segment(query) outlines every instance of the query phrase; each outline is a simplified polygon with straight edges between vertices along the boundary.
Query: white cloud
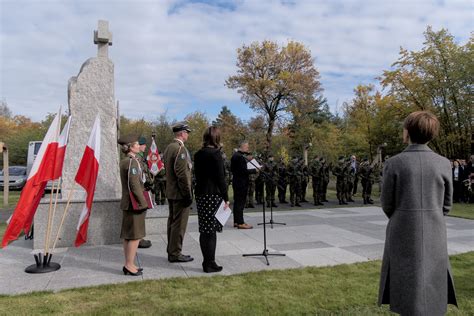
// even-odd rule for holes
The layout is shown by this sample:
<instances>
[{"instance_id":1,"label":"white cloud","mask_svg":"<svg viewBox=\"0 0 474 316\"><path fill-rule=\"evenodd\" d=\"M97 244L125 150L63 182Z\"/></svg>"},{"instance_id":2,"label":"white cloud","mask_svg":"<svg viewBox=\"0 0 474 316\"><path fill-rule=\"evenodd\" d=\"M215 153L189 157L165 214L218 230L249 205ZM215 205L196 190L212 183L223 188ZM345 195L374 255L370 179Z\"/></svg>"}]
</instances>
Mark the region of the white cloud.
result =
<instances>
[{"instance_id":1,"label":"white cloud","mask_svg":"<svg viewBox=\"0 0 474 316\"><path fill-rule=\"evenodd\" d=\"M122 113L131 117L156 117L167 109L169 116L181 119L188 113L198 110L205 111L213 118L224 104L246 119L254 113L246 106L240 104L240 95L224 86L225 79L235 72L236 49L244 44L265 39L275 40L282 44L290 39L302 42L311 50L321 75L321 81L332 109L351 98L355 86L360 83L375 83L374 79L397 59L399 47L418 49L422 46L423 34L428 24L437 29L445 27L461 42L465 42L472 30L472 5L471 1L346 1L329 1L308 0L288 2L251 0L198 2L141 0L137 1L89 0L79 2L52 0L47 1L1 0L0 59L0 97L5 98L14 112L40 119L67 101L67 82L71 76L75 76L86 59L96 55L96 48L92 41L92 31L96 28L98 19L109 19L114 42L108 53L115 64L116 99L120 100Z\"/></svg>"}]
</instances>

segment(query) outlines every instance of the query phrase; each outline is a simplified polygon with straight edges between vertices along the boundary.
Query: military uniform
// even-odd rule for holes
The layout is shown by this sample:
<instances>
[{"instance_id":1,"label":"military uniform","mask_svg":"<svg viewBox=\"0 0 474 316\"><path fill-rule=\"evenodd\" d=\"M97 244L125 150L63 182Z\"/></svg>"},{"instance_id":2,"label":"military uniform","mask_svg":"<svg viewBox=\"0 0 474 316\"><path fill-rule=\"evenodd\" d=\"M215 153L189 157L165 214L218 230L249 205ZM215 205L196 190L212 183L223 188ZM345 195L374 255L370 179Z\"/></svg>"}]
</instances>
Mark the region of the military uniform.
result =
<instances>
[{"instance_id":1,"label":"military uniform","mask_svg":"<svg viewBox=\"0 0 474 316\"><path fill-rule=\"evenodd\" d=\"M339 203L339 205L346 204L345 199L345 189L347 178L347 171L345 162L344 157L339 157L339 161L337 165L333 168L333 173L336 177L336 186L337 196Z\"/></svg>"},{"instance_id":2,"label":"military uniform","mask_svg":"<svg viewBox=\"0 0 474 316\"><path fill-rule=\"evenodd\" d=\"M321 202L328 202L326 195L327 195L327 189L330 179L330 171L331 167L326 162L324 158L320 159L322 166L322 171L321 169L322 174L322 178L321 195L321 199L320 197Z\"/></svg>"},{"instance_id":3,"label":"military uniform","mask_svg":"<svg viewBox=\"0 0 474 316\"><path fill-rule=\"evenodd\" d=\"M286 193L287 189L288 179L287 169L284 162L282 161L281 161L278 166L278 194L279 202L282 203L288 203L286 200Z\"/></svg>"},{"instance_id":4,"label":"military uniform","mask_svg":"<svg viewBox=\"0 0 474 316\"><path fill-rule=\"evenodd\" d=\"M249 180L247 197L246 204L246 208L254 208L254 201L255 187L255 183L257 176L257 174L250 174L249 176Z\"/></svg>"},{"instance_id":5,"label":"military uniform","mask_svg":"<svg viewBox=\"0 0 474 316\"><path fill-rule=\"evenodd\" d=\"M352 194L355 177L355 172L353 168L352 167L350 159L349 158L346 164L346 173L347 177L346 184L345 193L345 197L346 201L351 202L355 202L352 198Z\"/></svg>"},{"instance_id":6,"label":"military uniform","mask_svg":"<svg viewBox=\"0 0 474 316\"><path fill-rule=\"evenodd\" d=\"M278 181L278 167L276 163L272 160L270 159L263 165L263 170L266 174L265 181L265 185L266 199L267 207L278 207L275 203L275 197L276 189Z\"/></svg>"},{"instance_id":7,"label":"military uniform","mask_svg":"<svg viewBox=\"0 0 474 316\"><path fill-rule=\"evenodd\" d=\"M264 176L259 174L258 175L255 180L255 195L256 203L258 204L262 204L263 202L264 183Z\"/></svg>"},{"instance_id":8,"label":"military uniform","mask_svg":"<svg viewBox=\"0 0 474 316\"><path fill-rule=\"evenodd\" d=\"M308 166L305 165L303 160L301 160L301 170L302 174L301 193L301 201L304 202L308 202L306 199L306 194L307 188L309 181L309 177L310 175Z\"/></svg>"},{"instance_id":9,"label":"military uniform","mask_svg":"<svg viewBox=\"0 0 474 316\"><path fill-rule=\"evenodd\" d=\"M299 202L300 202L301 181L302 175L300 168L299 163L297 159L293 159L291 163L289 164L288 169L288 173L290 184L290 202L292 207L297 206L301 206Z\"/></svg>"},{"instance_id":10,"label":"military uniform","mask_svg":"<svg viewBox=\"0 0 474 316\"><path fill-rule=\"evenodd\" d=\"M169 204L169 214L167 226L168 247L167 245L168 260L172 262L181 261L190 261L183 257L193 258L182 255L182 245L187 226L192 200L192 164L190 155L183 142L179 139L175 139L172 143L168 145L164 152L164 158L166 173L166 194ZM180 123L173 126L173 133L185 130L190 132L189 127L185 123Z\"/></svg>"},{"instance_id":11,"label":"military uniform","mask_svg":"<svg viewBox=\"0 0 474 316\"><path fill-rule=\"evenodd\" d=\"M315 158L310 164L309 169L312 179L312 183L313 195L314 205L324 205L321 201L322 173L322 165L320 159L319 161L319 157L315 157Z\"/></svg>"},{"instance_id":12,"label":"military uniform","mask_svg":"<svg viewBox=\"0 0 474 316\"><path fill-rule=\"evenodd\" d=\"M369 164L368 160L364 158L364 161L360 164L359 168L359 172L362 186L362 194L364 202L364 204L373 204L373 203L370 198L371 194L372 188L373 175L371 175L372 171L372 167Z\"/></svg>"},{"instance_id":13,"label":"military uniform","mask_svg":"<svg viewBox=\"0 0 474 316\"><path fill-rule=\"evenodd\" d=\"M158 204L165 205L166 195L166 172L165 168L163 168L155 175L154 180L154 188L155 200L156 204Z\"/></svg>"}]
</instances>

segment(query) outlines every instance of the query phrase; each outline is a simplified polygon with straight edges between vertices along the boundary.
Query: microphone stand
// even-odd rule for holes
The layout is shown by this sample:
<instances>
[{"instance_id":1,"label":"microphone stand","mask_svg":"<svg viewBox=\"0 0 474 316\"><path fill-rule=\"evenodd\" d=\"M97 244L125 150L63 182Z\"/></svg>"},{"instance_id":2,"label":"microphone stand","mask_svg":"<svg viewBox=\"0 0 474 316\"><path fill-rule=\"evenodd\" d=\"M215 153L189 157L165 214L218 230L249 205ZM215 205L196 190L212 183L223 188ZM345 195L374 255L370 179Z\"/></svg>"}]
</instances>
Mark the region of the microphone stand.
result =
<instances>
[{"instance_id":1,"label":"microphone stand","mask_svg":"<svg viewBox=\"0 0 474 316\"><path fill-rule=\"evenodd\" d=\"M271 202L270 205L270 221L265 223L265 219L263 223L258 223L257 225L269 224L272 226L270 226L273 230L273 225L286 225L286 223L282 223L273 221L273 202ZM273 182L273 184L275 184L274 181L267 172L263 171L260 170L260 173L263 174L264 178L268 180ZM280 185L276 184L276 187L280 187ZM264 205L266 201L264 199L263 203ZM267 185L267 183L266 182L265 185L265 189ZM250 162L253 166L254 164Z\"/></svg>"},{"instance_id":2,"label":"microphone stand","mask_svg":"<svg viewBox=\"0 0 474 316\"><path fill-rule=\"evenodd\" d=\"M270 265L268 260L268 256L287 256L284 254L269 253L268 249L267 248L266 227L265 205L265 191L264 191L262 196L263 200L262 207L263 213L262 211L263 217L263 223L264 239L264 249L262 253L248 254L243 254L243 257L256 256L264 256L266 261L267 265ZM250 161L247 161L252 165L258 170L260 170L255 164ZM268 173L267 175L266 173L261 171L261 172L264 176L264 178L268 177Z\"/></svg>"}]
</instances>

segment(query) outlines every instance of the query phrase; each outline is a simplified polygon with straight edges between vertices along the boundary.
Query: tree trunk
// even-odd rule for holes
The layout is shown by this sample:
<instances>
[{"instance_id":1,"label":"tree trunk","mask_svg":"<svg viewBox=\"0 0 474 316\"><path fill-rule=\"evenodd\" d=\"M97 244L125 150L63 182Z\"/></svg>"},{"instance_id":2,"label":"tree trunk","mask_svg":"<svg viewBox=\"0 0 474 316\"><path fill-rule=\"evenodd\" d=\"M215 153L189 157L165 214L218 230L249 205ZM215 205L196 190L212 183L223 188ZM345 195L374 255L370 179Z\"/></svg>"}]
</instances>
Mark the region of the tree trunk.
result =
<instances>
[{"instance_id":1,"label":"tree trunk","mask_svg":"<svg viewBox=\"0 0 474 316\"><path fill-rule=\"evenodd\" d=\"M266 143L265 154L265 158L267 158L271 151L272 143L272 135L275 122L277 116L269 114L268 121L268 126L266 136Z\"/></svg>"}]
</instances>

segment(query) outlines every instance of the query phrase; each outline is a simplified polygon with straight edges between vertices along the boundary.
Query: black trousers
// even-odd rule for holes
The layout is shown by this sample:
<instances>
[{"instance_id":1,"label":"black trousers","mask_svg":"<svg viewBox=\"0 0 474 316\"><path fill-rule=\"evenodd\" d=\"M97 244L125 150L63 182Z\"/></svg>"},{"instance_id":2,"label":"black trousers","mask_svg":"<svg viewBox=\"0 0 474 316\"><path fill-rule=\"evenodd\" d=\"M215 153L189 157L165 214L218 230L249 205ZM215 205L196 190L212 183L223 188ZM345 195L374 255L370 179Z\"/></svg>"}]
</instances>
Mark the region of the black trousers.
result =
<instances>
[{"instance_id":1,"label":"black trousers","mask_svg":"<svg viewBox=\"0 0 474 316\"><path fill-rule=\"evenodd\" d=\"M216 243L217 241L216 233L212 233L200 233L200 239L199 237L201 252L202 250L203 260L203 265L208 265L214 262L215 262Z\"/></svg>"},{"instance_id":2,"label":"black trousers","mask_svg":"<svg viewBox=\"0 0 474 316\"><path fill-rule=\"evenodd\" d=\"M237 187L233 186L234 198L233 210L234 224L244 224L244 221L243 212L246 202L246 200L248 189L247 187Z\"/></svg>"}]
</instances>

